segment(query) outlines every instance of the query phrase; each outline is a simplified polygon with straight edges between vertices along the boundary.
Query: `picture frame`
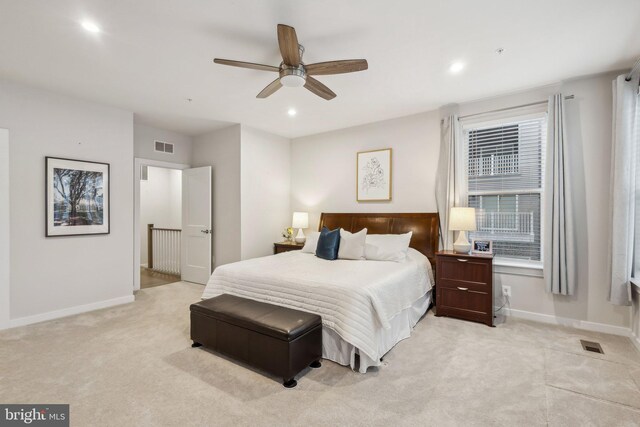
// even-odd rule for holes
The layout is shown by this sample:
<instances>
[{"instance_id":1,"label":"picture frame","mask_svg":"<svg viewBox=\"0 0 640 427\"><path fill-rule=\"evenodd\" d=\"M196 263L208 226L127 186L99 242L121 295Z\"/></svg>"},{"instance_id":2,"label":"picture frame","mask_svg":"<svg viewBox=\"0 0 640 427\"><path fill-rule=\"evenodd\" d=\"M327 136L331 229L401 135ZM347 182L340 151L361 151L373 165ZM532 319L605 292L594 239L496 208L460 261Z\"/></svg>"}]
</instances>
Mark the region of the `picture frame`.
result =
<instances>
[{"instance_id":1,"label":"picture frame","mask_svg":"<svg viewBox=\"0 0 640 427\"><path fill-rule=\"evenodd\" d=\"M357 202L371 202L392 201L392 148L374 150L358 152L356 166L356 198Z\"/></svg>"},{"instance_id":2,"label":"picture frame","mask_svg":"<svg viewBox=\"0 0 640 427\"><path fill-rule=\"evenodd\" d=\"M476 254L493 254L492 240L480 240L472 239L472 249L471 253Z\"/></svg>"},{"instance_id":3,"label":"picture frame","mask_svg":"<svg viewBox=\"0 0 640 427\"><path fill-rule=\"evenodd\" d=\"M77 160L46 156L45 164L45 237L54 237L110 234L110 164L92 161Z\"/></svg>"}]
</instances>

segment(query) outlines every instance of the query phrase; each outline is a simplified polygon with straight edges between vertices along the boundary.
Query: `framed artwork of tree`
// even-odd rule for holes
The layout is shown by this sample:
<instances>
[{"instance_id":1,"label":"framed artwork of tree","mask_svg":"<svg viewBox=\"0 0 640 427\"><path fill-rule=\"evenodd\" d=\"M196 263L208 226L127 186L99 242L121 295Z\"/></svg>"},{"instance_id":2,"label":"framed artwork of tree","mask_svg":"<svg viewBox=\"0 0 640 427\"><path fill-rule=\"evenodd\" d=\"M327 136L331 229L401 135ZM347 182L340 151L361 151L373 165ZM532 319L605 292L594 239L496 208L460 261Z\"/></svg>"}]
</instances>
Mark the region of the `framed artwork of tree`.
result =
<instances>
[{"instance_id":1,"label":"framed artwork of tree","mask_svg":"<svg viewBox=\"0 0 640 427\"><path fill-rule=\"evenodd\" d=\"M79 235L110 234L109 208L110 204L109 195L110 184L109 169L109 164L103 163L50 157L46 157L46 237Z\"/></svg>"}]
</instances>

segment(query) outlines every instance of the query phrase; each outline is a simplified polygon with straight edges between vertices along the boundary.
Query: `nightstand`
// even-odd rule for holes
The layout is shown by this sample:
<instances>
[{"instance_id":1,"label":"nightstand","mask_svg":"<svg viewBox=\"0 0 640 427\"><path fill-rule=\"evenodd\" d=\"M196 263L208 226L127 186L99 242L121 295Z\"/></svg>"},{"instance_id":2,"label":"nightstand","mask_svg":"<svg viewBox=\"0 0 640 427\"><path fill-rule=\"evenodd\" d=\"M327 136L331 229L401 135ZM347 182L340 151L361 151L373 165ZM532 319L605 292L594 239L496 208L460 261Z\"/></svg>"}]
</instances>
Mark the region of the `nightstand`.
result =
<instances>
[{"instance_id":1,"label":"nightstand","mask_svg":"<svg viewBox=\"0 0 640 427\"><path fill-rule=\"evenodd\" d=\"M289 242L286 241L282 242L274 243L274 254L277 254L290 251L299 250L303 248L304 247L304 243Z\"/></svg>"},{"instance_id":2,"label":"nightstand","mask_svg":"<svg viewBox=\"0 0 640 427\"><path fill-rule=\"evenodd\" d=\"M452 251L441 251L436 254L436 316L445 316L485 323L489 326L493 326L493 273L492 269L493 263L493 255L485 254L458 254Z\"/></svg>"}]
</instances>

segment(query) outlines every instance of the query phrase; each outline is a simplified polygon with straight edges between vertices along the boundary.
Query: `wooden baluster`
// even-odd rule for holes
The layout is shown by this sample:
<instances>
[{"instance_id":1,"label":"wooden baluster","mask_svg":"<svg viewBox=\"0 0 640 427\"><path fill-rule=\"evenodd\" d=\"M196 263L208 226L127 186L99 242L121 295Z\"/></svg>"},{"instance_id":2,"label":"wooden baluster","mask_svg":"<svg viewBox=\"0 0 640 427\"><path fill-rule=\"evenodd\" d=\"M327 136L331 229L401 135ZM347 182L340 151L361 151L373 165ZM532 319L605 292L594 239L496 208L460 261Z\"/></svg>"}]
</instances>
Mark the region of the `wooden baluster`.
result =
<instances>
[{"instance_id":1,"label":"wooden baluster","mask_svg":"<svg viewBox=\"0 0 640 427\"><path fill-rule=\"evenodd\" d=\"M154 224L148 224L147 233L147 252L148 250L147 258L148 262L147 262L149 270L153 268L153 228Z\"/></svg>"}]
</instances>

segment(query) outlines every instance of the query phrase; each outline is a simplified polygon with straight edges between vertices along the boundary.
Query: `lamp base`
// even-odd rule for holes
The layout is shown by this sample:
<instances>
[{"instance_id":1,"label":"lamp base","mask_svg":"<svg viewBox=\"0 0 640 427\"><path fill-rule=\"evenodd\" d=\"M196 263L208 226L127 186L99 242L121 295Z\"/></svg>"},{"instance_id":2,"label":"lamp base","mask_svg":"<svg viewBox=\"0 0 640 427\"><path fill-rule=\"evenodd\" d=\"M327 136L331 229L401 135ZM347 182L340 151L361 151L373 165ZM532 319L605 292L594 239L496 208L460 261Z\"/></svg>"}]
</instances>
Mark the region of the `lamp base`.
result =
<instances>
[{"instance_id":1,"label":"lamp base","mask_svg":"<svg viewBox=\"0 0 640 427\"><path fill-rule=\"evenodd\" d=\"M464 253L468 254L471 250L471 245L466 236L466 232L464 231L460 231L457 239L454 243L454 251L457 253L463 254Z\"/></svg>"},{"instance_id":2,"label":"lamp base","mask_svg":"<svg viewBox=\"0 0 640 427\"><path fill-rule=\"evenodd\" d=\"M306 239L306 237L303 232L301 228L298 231L297 235L295 237L295 242L298 243L305 243Z\"/></svg>"}]
</instances>

